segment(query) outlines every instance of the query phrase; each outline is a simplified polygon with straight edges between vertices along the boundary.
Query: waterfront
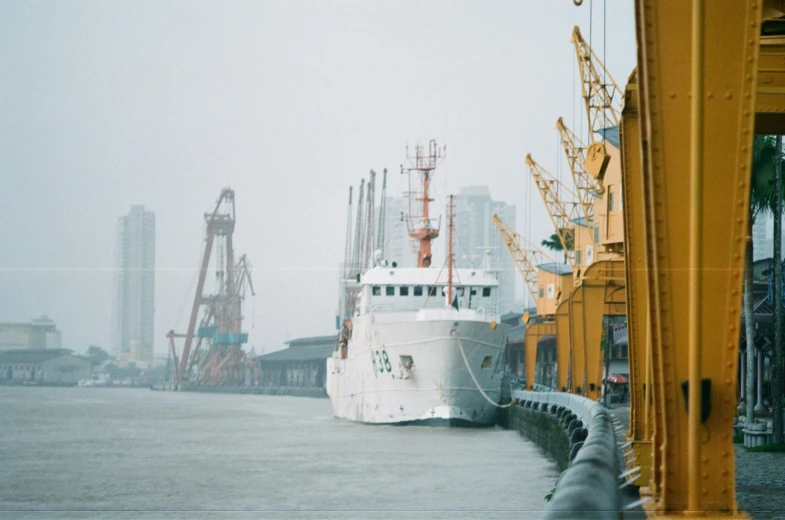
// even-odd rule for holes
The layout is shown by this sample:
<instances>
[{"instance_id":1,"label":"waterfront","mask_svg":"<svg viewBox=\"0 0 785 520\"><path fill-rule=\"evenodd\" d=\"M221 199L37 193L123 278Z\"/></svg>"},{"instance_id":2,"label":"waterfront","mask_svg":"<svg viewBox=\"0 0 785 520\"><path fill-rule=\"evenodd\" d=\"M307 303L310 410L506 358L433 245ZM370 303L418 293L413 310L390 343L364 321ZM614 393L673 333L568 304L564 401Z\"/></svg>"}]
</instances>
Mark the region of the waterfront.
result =
<instances>
[{"instance_id":1,"label":"waterfront","mask_svg":"<svg viewBox=\"0 0 785 520\"><path fill-rule=\"evenodd\" d=\"M430 427L366 426L332 418L329 400L291 397L160 392L128 389L31 388L0 387L0 464L0 510L31 518L95 517L160 518L226 517L231 518L508 518L538 518L557 476L556 466L534 445L514 432L495 428L478 429Z\"/></svg>"}]
</instances>

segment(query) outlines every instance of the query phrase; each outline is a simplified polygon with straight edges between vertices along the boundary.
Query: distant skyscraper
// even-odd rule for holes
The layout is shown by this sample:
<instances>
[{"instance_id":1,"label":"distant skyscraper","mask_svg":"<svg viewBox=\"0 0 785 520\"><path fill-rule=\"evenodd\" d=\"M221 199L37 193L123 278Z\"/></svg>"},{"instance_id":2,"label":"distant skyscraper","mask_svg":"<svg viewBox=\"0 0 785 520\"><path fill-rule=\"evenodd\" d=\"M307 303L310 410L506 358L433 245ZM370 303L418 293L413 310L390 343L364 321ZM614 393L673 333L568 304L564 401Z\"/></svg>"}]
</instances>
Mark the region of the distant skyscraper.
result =
<instances>
[{"instance_id":1,"label":"distant skyscraper","mask_svg":"<svg viewBox=\"0 0 785 520\"><path fill-rule=\"evenodd\" d=\"M455 266L463 268L482 268L487 255L487 267L497 272L500 285L500 313L511 312L515 307L515 297L516 269L513 261L492 219L494 213L509 226L514 229L516 220L516 207L502 202L492 200L488 186L463 187L455 199L454 222L455 226L454 237Z\"/></svg>"},{"instance_id":2,"label":"distant skyscraper","mask_svg":"<svg viewBox=\"0 0 785 520\"><path fill-rule=\"evenodd\" d=\"M143 205L133 205L128 215L119 218L117 232L115 287L113 307L113 335L112 342L114 354L118 356L126 352L140 358L134 361L153 361L154 331L155 250L155 212L146 211Z\"/></svg>"},{"instance_id":3,"label":"distant skyscraper","mask_svg":"<svg viewBox=\"0 0 785 520\"><path fill-rule=\"evenodd\" d=\"M387 197L386 201L384 245L384 258L391 262L396 262L399 267L416 267L416 245L409 235L406 222L401 216L407 212L407 199L403 197Z\"/></svg>"}]
</instances>

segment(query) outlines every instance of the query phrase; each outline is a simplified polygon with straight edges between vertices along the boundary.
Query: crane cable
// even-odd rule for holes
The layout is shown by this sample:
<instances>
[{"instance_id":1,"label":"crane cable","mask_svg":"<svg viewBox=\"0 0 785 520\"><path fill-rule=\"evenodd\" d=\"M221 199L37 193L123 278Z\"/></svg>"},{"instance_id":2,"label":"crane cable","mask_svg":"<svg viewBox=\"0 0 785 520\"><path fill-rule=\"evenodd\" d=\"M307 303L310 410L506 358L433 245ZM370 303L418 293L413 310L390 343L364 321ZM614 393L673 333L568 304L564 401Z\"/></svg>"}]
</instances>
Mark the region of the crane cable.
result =
<instances>
[{"instance_id":1,"label":"crane cable","mask_svg":"<svg viewBox=\"0 0 785 520\"><path fill-rule=\"evenodd\" d=\"M509 404L502 405L492 400L485 392L480 385L473 373L470 367L462 345L461 339L456 330L452 329L450 333L457 341L461 355L465 364L466 368L476 387L483 397L491 404L495 407L503 409L517 404L517 400L512 400Z\"/></svg>"}]
</instances>

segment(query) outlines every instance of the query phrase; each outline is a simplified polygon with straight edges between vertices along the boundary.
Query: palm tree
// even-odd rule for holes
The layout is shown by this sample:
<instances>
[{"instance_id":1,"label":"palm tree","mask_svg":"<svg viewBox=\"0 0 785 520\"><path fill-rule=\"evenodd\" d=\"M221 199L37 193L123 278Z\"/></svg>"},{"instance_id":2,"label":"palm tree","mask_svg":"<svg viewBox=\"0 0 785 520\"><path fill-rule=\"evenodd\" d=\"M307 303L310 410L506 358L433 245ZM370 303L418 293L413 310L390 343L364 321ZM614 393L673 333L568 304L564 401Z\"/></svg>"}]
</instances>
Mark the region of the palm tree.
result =
<instances>
[{"instance_id":1,"label":"palm tree","mask_svg":"<svg viewBox=\"0 0 785 520\"><path fill-rule=\"evenodd\" d=\"M774 157L775 171L774 194L773 193L772 211L774 215L774 276L775 332L772 386L772 404L774 416L773 421L773 442L781 445L783 440L781 403L782 399L783 356L782 349L782 322L783 318L782 291L782 261L781 244L782 206L783 200L782 186L782 135L777 135L775 141L775 153Z\"/></svg>"},{"instance_id":2,"label":"palm tree","mask_svg":"<svg viewBox=\"0 0 785 520\"><path fill-rule=\"evenodd\" d=\"M755 369L754 346L755 331L752 304L753 274L753 251L752 230L756 219L762 210L770 209L773 191L775 144L774 139L769 136L755 136L753 144L753 154L751 168L751 187L748 224L748 231L746 239L745 272L743 298L747 350L746 391L746 413L749 423L753 420L755 391L754 384Z\"/></svg>"},{"instance_id":3,"label":"palm tree","mask_svg":"<svg viewBox=\"0 0 785 520\"><path fill-rule=\"evenodd\" d=\"M558 234L554 233L547 239L541 241L542 246L552 251L564 251L564 248ZM564 252L564 263L567 263L567 251L572 251L573 251L574 239L574 230L568 229L563 229L559 230L564 234L568 250Z\"/></svg>"}]
</instances>

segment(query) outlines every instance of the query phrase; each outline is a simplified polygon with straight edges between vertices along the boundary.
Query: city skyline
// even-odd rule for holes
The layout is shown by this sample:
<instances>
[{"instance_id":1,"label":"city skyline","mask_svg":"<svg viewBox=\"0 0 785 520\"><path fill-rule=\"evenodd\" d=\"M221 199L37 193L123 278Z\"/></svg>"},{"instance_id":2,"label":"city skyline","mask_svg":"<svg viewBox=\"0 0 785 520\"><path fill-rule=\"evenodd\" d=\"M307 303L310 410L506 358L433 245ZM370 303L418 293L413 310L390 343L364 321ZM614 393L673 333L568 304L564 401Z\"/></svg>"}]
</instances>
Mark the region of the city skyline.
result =
<instances>
[{"instance_id":1,"label":"city skyline","mask_svg":"<svg viewBox=\"0 0 785 520\"><path fill-rule=\"evenodd\" d=\"M3 321L24 321L44 313L59 323L64 347L82 351L92 344L111 350L115 219L135 202L156 210L155 350L164 353L167 331L185 329L193 276L199 265L204 217L220 189L230 185L238 197L236 240L254 267L253 280L261 295L246 301L245 325L257 352L280 347L287 338L324 334L334 326L338 264L343 256L347 188L370 169L388 167L388 194L405 188L397 167L405 161L405 147L435 139L447 145L446 158L435 177L436 207L444 208L444 195L480 183L518 209L516 227L536 242L552 233L550 221L526 173L525 154L530 151L557 176L562 154L556 147L555 121L560 115L584 141L587 133L570 34L575 24L591 35L590 12L567 3L543 4L540 16L532 17L529 7L513 1L494 3L494 7L446 2L316 5L304 10L291 3L229 3L218 10L199 0L183 3L48 4L12 3L2 19L0 61L9 80L0 103L6 182L0 201L15 218L0 222L0 235L8 246L0 252L0 286L15 297L0 299ZM633 19L631 5L621 4L608 11L608 38L593 43L617 78L626 77L635 65L634 27L620 22ZM443 261L443 244L436 244L434 262ZM550 53L531 53L532 40ZM309 295L308 306L289 295ZM532 70L550 70L548 77L531 75Z\"/></svg>"}]
</instances>

